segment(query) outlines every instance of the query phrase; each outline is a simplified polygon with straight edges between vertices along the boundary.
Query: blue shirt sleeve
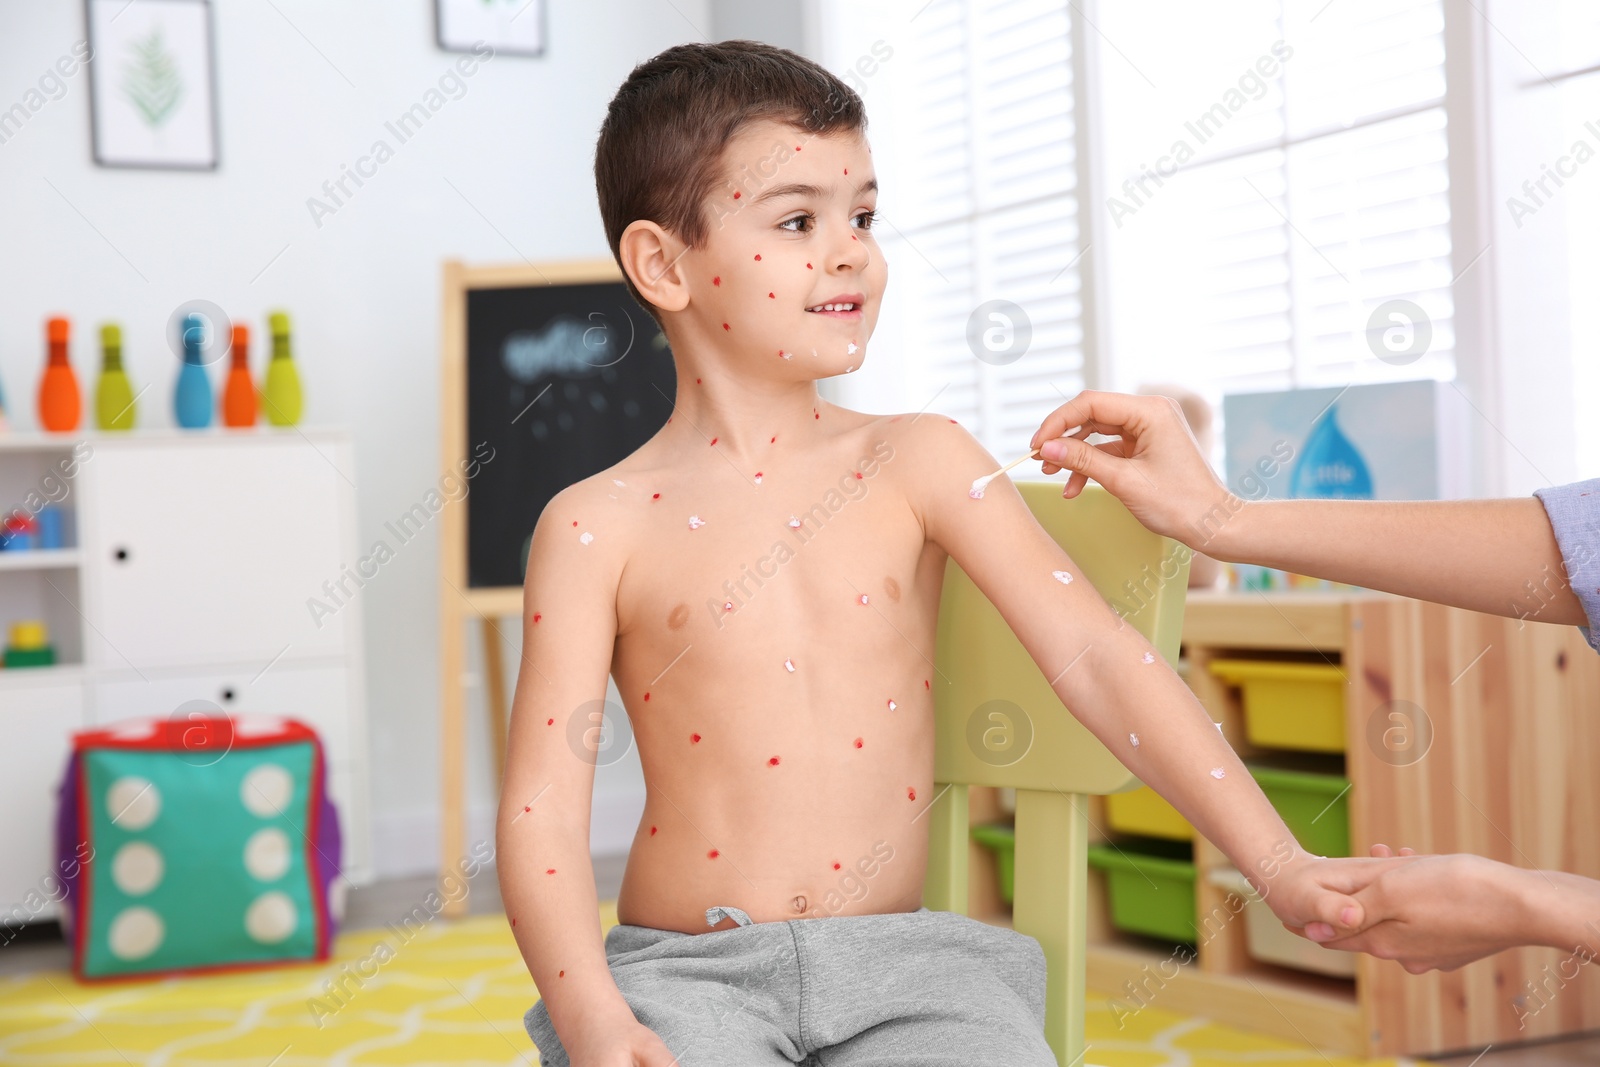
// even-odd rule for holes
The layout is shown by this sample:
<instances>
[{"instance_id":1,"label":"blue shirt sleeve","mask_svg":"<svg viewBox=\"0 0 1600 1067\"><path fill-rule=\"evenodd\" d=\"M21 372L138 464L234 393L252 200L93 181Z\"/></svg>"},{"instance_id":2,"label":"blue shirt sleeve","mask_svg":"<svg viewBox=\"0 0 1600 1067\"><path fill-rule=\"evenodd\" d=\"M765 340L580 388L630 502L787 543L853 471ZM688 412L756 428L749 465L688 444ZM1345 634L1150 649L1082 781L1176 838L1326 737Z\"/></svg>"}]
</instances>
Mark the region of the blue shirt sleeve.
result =
<instances>
[{"instance_id":1,"label":"blue shirt sleeve","mask_svg":"<svg viewBox=\"0 0 1600 1067\"><path fill-rule=\"evenodd\" d=\"M1600 478L1535 491L1545 508L1562 555L1567 578L1591 625L1579 628L1590 646L1600 651L1596 635L1596 624L1600 619Z\"/></svg>"}]
</instances>

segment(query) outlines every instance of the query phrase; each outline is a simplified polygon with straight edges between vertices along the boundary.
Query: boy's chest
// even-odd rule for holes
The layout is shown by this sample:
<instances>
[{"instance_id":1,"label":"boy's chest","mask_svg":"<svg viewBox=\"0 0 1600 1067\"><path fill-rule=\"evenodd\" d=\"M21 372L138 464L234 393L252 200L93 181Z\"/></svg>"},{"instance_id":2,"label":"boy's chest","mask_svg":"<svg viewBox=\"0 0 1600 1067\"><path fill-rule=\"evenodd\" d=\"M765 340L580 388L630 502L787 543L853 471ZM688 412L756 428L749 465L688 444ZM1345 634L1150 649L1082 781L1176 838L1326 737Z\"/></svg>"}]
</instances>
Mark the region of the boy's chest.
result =
<instances>
[{"instance_id":1,"label":"boy's chest","mask_svg":"<svg viewBox=\"0 0 1600 1067\"><path fill-rule=\"evenodd\" d=\"M914 621L929 610L928 551L921 525L890 478L880 469L871 476L850 468L837 475L800 477L765 471L759 483L719 485L714 491L685 485L653 501L649 534L636 540L618 588L618 631L653 643L741 633L815 641L856 631L873 618L878 627Z\"/></svg>"}]
</instances>

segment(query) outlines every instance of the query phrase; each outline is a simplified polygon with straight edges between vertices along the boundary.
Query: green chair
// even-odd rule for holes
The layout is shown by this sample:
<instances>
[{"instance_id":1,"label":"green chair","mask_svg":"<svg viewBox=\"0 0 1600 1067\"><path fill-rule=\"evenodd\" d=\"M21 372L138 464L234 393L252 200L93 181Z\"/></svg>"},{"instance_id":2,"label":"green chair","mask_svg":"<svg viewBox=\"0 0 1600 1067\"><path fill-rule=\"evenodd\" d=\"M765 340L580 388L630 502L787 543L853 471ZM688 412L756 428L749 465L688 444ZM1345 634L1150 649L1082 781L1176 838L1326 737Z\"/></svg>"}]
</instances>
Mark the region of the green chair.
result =
<instances>
[{"instance_id":1,"label":"green chair","mask_svg":"<svg viewBox=\"0 0 1600 1067\"><path fill-rule=\"evenodd\" d=\"M1039 940L1048 965L1046 1036L1062 1067L1077 1065L1083 1058L1086 987L1088 796L1134 789L1140 782L1065 709L1036 665L995 608L953 561L948 562L939 615L937 646L935 797L931 815L929 861L923 902L929 909L968 913L969 785L1011 787L1017 789L1014 928ZM1092 485L1073 501L1061 500L1059 482L1017 482L1018 488L1040 524L1070 555L1081 573L1173 665L1178 660L1189 552L1176 542L1149 532L1110 494Z\"/></svg>"}]
</instances>

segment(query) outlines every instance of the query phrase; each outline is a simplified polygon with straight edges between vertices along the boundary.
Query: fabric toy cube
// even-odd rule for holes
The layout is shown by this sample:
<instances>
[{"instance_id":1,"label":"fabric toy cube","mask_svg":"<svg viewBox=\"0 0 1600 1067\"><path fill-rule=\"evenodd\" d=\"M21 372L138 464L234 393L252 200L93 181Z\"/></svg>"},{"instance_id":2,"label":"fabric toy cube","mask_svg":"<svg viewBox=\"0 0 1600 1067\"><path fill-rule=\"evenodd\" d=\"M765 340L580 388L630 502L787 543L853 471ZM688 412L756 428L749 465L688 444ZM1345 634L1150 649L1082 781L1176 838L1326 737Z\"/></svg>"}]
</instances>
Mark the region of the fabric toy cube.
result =
<instances>
[{"instance_id":1,"label":"fabric toy cube","mask_svg":"<svg viewBox=\"0 0 1600 1067\"><path fill-rule=\"evenodd\" d=\"M61 922L73 945L73 970L80 980L182 973L326 959L342 905L341 842L336 811L326 794L323 745L311 727L284 717L206 715L184 718L131 720L76 734L61 789L57 823L57 857L68 876Z\"/></svg>"}]
</instances>

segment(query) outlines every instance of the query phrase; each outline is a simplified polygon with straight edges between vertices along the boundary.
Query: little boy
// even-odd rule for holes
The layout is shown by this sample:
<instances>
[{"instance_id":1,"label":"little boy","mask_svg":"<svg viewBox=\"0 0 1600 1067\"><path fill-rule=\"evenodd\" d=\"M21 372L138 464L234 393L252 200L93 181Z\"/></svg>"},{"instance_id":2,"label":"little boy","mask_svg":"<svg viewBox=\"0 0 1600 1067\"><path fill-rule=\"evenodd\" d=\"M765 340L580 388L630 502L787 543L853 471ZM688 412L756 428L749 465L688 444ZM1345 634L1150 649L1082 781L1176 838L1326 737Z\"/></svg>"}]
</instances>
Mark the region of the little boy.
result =
<instances>
[{"instance_id":1,"label":"little boy","mask_svg":"<svg viewBox=\"0 0 1600 1067\"><path fill-rule=\"evenodd\" d=\"M921 906L932 793L935 620L947 555L954 558L1005 617L1068 708L1254 880L1286 923L1328 922L1343 934L1360 926L1360 909L1340 888L1340 864L1302 852L1208 716L1144 638L1116 618L1003 477L969 500L970 482L1000 466L955 420L927 411L875 417L821 401L815 381L861 367L884 294L888 270L871 228L878 193L860 98L821 67L781 48L736 41L673 47L635 69L609 105L594 163L606 236L637 298L663 324L678 370L675 411L661 431L624 461L560 492L543 511L531 542L525 591L525 636L498 827L498 868L507 914L542 997L524 1020L546 1064L597 1067L795 1064L1054 1064L1043 1034L1045 971L1042 949L1029 936ZM583 745L610 672L620 690L641 756L648 794L617 903L619 921L602 942L588 843L593 754Z\"/></svg>"}]
</instances>

